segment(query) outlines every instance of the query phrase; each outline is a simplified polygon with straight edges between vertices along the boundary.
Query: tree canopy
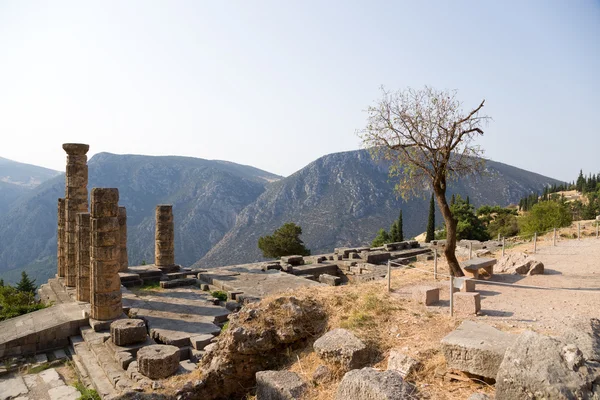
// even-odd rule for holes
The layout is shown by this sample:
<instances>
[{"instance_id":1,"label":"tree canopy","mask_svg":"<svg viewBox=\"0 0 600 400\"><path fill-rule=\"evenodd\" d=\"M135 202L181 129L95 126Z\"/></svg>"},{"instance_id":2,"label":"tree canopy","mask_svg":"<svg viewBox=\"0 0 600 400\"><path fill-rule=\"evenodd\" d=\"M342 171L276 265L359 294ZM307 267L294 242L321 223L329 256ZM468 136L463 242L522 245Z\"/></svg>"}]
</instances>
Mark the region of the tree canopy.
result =
<instances>
[{"instance_id":1,"label":"tree canopy","mask_svg":"<svg viewBox=\"0 0 600 400\"><path fill-rule=\"evenodd\" d=\"M424 193L424 189L432 189L446 224L447 238L445 253L451 273L455 276L464 276L455 254L457 220L453 217L446 198L447 182L454 178L480 172L484 168L483 151L474 142L476 137L483 134L482 126L490 117L481 114L485 99L476 107L464 112L456 91L438 90L426 86L419 90L410 88L393 92L383 89L381 99L367 109L367 126L358 132L365 147L369 148L374 157L389 162L389 175L397 181L396 190L404 198Z\"/></svg>"},{"instance_id":2,"label":"tree canopy","mask_svg":"<svg viewBox=\"0 0 600 400\"><path fill-rule=\"evenodd\" d=\"M288 222L283 225L278 229L274 231L273 235L264 236L259 238L258 243L258 247L262 252L264 257L269 258L278 258L282 256L293 255L310 255L310 251L305 246L303 242L299 237L302 233L302 228L294 223Z\"/></svg>"}]
</instances>

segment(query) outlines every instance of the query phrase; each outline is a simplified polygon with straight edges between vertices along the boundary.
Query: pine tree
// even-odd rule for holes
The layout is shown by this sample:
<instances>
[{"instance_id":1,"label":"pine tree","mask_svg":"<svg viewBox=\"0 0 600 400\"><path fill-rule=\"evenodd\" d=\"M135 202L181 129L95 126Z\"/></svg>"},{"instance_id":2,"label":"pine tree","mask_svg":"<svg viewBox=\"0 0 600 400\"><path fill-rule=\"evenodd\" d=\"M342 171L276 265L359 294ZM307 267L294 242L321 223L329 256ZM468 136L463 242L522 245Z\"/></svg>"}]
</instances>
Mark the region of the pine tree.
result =
<instances>
[{"instance_id":1,"label":"pine tree","mask_svg":"<svg viewBox=\"0 0 600 400\"><path fill-rule=\"evenodd\" d=\"M380 229L376 237L373 241L371 245L373 247L378 247L391 242L389 234L383 229Z\"/></svg>"},{"instance_id":2,"label":"pine tree","mask_svg":"<svg viewBox=\"0 0 600 400\"><path fill-rule=\"evenodd\" d=\"M451 198L450 204L451 206L455 204L456 200L454 193Z\"/></svg>"},{"instance_id":3,"label":"pine tree","mask_svg":"<svg viewBox=\"0 0 600 400\"><path fill-rule=\"evenodd\" d=\"M35 279L33 280L30 279L25 271L23 271L21 275L21 279L17 285L16 288L18 291L26 293L30 293L35 294L35 291L37 287L35 284Z\"/></svg>"},{"instance_id":4,"label":"pine tree","mask_svg":"<svg viewBox=\"0 0 600 400\"><path fill-rule=\"evenodd\" d=\"M397 222L398 232L398 240L399 242L404 241L403 230L402 209L401 211L400 209L399 217Z\"/></svg>"},{"instance_id":5,"label":"pine tree","mask_svg":"<svg viewBox=\"0 0 600 400\"><path fill-rule=\"evenodd\" d=\"M586 181L584 176L582 170L580 170L580 173L577 179L576 184L576 190L579 192L583 192Z\"/></svg>"},{"instance_id":6,"label":"pine tree","mask_svg":"<svg viewBox=\"0 0 600 400\"><path fill-rule=\"evenodd\" d=\"M4 287L4 280L0 278L0 287Z\"/></svg>"},{"instance_id":7,"label":"pine tree","mask_svg":"<svg viewBox=\"0 0 600 400\"><path fill-rule=\"evenodd\" d=\"M470 199L468 195L467 194L466 200L466 204L469 205L470 205Z\"/></svg>"},{"instance_id":8,"label":"pine tree","mask_svg":"<svg viewBox=\"0 0 600 400\"><path fill-rule=\"evenodd\" d=\"M289 222L284 224L278 229L274 231L273 235L260 237L258 241L258 247L262 252L264 257L269 258L278 258L282 256L293 255L300 255L305 256L310 255L310 251L305 246L303 242L299 237L302 233L302 228L293 223Z\"/></svg>"},{"instance_id":9,"label":"pine tree","mask_svg":"<svg viewBox=\"0 0 600 400\"><path fill-rule=\"evenodd\" d=\"M432 193L431 197L429 211L428 222L425 242L428 243L435 239L435 209L434 196Z\"/></svg>"}]
</instances>

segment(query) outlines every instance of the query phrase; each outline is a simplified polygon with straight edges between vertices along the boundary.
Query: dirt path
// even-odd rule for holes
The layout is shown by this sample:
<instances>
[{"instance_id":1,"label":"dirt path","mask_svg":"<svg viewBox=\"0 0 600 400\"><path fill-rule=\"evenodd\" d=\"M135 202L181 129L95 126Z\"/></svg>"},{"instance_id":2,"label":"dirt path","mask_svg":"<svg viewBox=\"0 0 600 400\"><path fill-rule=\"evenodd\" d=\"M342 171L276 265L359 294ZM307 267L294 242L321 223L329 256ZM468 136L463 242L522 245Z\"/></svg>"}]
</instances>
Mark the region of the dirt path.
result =
<instances>
[{"instance_id":1,"label":"dirt path","mask_svg":"<svg viewBox=\"0 0 600 400\"><path fill-rule=\"evenodd\" d=\"M537 330L558 333L573 320L592 317L600 317L600 240L591 239L559 241L555 248L550 241L539 243L536 255L532 254L532 244L526 244L512 248L511 252L527 251L532 257L543 262L545 266L545 275L524 276L501 274L494 275L492 281L553 288L553 290L541 290L517 288L478 283L477 288L482 297L482 316L478 319L503 322L514 328L533 328ZM562 290L557 288L581 289L579 290Z\"/></svg>"}]
</instances>

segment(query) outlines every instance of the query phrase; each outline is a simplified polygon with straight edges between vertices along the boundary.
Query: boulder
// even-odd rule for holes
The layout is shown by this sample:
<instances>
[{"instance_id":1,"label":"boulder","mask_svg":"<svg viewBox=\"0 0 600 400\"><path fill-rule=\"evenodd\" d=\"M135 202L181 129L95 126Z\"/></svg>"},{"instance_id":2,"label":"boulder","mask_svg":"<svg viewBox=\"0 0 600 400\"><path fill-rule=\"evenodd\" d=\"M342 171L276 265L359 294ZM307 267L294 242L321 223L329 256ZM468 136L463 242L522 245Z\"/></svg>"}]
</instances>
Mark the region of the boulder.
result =
<instances>
[{"instance_id":1,"label":"boulder","mask_svg":"<svg viewBox=\"0 0 600 400\"><path fill-rule=\"evenodd\" d=\"M387 367L388 370L395 370L399 372L403 378L407 378L411 374L421 368L422 364L418 361L404 354L397 349L391 349Z\"/></svg>"},{"instance_id":2,"label":"boulder","mask_svg":"<svg viewBox=\"0 0 600 400\"><path fill-rule=\"evenodd\" d=\"M459 327L442 339L441 344L446 361L449 368L488 378L495 379L507 348L515 342L516 336L498 330L488 325L471 321L463 321Z\"/></svg>"},{"instance_id":3,"label":"boulder","mask_svg":"<svg viewBox=\"0 0 600 400\"><path fill-rule=\"evenodd\" d=\"M256 396L257 400L290 400L301 399L303 394L308 387L296 373L288 371L261 371L256 373Z\"/></svg>"},{"instance_id":4,"label":"boulder","mask_svg":"<svg viewBox=\"0 0 600 400\"><path fill-rule=\"evenodd\" d=\"M365 399L372 400L392 400L415 399L415 388L404 380L399 372L394 370L389 370L381 372L369 367L358 370L353 370L345 374L337 389L335 400Z\"/></svg>"},{"instance_id":5,"label":"boulder","mask_svg":"<svg viewBox=\"0 0 600 400\"><path fill-rule=\"evenodd\" d=\"M585 359L591 361L600 362L600 320L595 318L576 322L573 325L566 329L564 336L566 342L576 345L582 352Z\"/></svg>"},{"instance_id":6,"label":"boulder","mask_svg":"<svg viewBox=\"0 0 600 400\"><path fill-rule=\"evenodd\" d=\"M315 341L313 348L320 358L327 362L338 365L347 370L352 369L359 368L365 365L368 360L368 352L365 344L351 332L347 330L339 328L331 331L327 333Z\"/></svg>"},{"instance_id":7,"label":"boulder","mask_svg":"<svg viewBox=\"0 0 600 400\"><path fill-rule=\"evenodd\" d=\"M507 273L523 275L528 275L544 274L544 264L532 258L528 255L524 253L510 253L499 259L496 267L497 271Z\"/></svg>"},{"instance_id":8,"label":"boulder","mask_svg":"<svg viewBox=\"0 0 600 400\"><path fill-rule=\"evenodd\" d=\"M592 382L598 377L586 362L580 349L573 345L563 340L546 336L530 331L525 331L517 339L507 350L496 377L496 400L521 399L543 399L547 400L570 399L594 399Z\"/></svg>"}]
</instances>

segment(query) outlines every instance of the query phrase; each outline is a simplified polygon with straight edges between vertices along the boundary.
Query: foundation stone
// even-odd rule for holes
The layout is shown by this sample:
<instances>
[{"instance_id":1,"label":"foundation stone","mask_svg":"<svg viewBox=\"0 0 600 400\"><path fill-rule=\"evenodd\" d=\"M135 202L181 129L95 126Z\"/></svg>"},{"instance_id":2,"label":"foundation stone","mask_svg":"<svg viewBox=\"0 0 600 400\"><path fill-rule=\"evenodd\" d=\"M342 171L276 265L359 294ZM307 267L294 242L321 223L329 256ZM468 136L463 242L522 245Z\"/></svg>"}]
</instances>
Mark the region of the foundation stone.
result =
<instances>
[{"instance_id":1,"label":"foundation stone","mask_svg":"<svg viewBox=\"0 0 600 400\"><path fill-rule=\"evenodd\" d=\"M117 320L111 323L110 328L111 336L113 343L119 346L124 346L143 342L147 340L147 330L144 321L140 319L120 319L122 320Z\"/></svg>"}]
</instances>

